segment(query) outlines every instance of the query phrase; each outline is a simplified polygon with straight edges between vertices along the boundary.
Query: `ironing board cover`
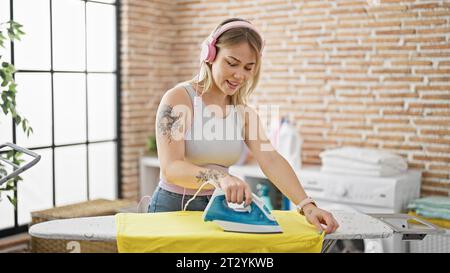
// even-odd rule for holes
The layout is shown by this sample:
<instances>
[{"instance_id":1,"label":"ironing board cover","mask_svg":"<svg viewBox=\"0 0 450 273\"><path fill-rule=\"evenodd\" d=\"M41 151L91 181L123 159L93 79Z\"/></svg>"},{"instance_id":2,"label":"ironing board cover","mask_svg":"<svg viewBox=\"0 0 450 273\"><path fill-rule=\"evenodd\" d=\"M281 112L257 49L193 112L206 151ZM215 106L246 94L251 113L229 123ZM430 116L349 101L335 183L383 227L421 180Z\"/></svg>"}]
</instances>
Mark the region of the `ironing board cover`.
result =
<instances>
[{"instance_id":1,"label":"ironing board cover","mask_svg":"<svg viewBox=\"0 0 450 273\"><path fill-rule=\"evenodd\" d=\"M119 252L132 252L195 253L266 253L307 252L320 252L323 245L324 233L319 234L315 228L306 221L305 217L293 211L274 211L273 213L284 233L264 234L257 234L225 232L216 224L212 222L203 222L202 212L196 211L185 211L154 213L120 213L116 215L117 246Z\"/></svg>"}]
</instances>

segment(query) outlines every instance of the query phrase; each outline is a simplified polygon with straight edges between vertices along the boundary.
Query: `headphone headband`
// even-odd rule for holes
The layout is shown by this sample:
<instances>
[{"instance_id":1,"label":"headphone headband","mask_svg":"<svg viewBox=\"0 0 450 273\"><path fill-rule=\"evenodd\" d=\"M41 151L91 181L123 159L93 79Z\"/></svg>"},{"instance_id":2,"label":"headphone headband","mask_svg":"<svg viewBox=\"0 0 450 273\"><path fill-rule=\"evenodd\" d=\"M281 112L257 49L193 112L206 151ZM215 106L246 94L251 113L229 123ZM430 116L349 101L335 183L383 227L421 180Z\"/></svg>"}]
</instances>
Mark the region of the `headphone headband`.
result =
<instances>
[{"instance_id":1,"label":"headphone headband","mask_svg":"<svg viewBox=\"0 0 450 273\"><path fill-rule=\"evenodd\" d=\"M202 50L200 58L200 62L206 61L207 62L213 62L216 56L216 49L215 45L218 39L222 34L228 30L235 28L239 28L241 27L248 28L256 32L260 37L262 42L261 54L264 47L265 42L260 32L249 22L240 20L241 21L235 21L227 23L222 26L205 40L202 44Z\"/></svg>"},{"instance_id":2,"label":"headphone headband","mask_svg":"<svg viewBox=\"0 0 450 273\"><path fill-rule=\"evenodd\" d=\"M258 30L251 24L245 21L235 21L222 25L212 36L212 41L214 41L214 45L220 36L221 35L228 30L235 28L243 27L251 29L257 33L261 38L263 41L262 36Z\"/></svg>"}]
</instances>

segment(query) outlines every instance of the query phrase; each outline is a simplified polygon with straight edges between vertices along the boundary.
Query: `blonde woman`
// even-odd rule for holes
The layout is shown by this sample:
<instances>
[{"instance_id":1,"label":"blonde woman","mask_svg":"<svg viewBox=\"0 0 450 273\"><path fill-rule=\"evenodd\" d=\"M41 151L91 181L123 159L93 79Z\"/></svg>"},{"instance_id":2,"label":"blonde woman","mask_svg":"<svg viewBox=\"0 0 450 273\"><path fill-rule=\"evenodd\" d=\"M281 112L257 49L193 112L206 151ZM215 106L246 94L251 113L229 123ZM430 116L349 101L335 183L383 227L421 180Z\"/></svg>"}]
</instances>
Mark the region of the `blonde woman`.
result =
<instances>
[{"instance_id":1,"label":"blonde woman","mask_svg":"<svg viewBox=\"0 0 450 273\"><path fill-rule=\"evenodd\" d=\"M298 207L298 211L306 216L307 220L321 231L325 228L326 233L334 232L339 225L330 213L319 208L315 204L306 194L289 163L273 148L265 135L256 111L246 105L247 99L257 85L260 74L261 59L264 43L262 36L250 22L236 17L223 21L202 44L200 73L193 79L179 84L165 93L160 103L156 119L156 138L161 169L159 185L153 194L148 212L158 212L182 210L188 201L205 181L212 181L225 191L227 202L251 204L251 188L246 182L228 173L228 167L236 163L239 159L246 144L264 173L274 185ZM215 186L207 184L187 206L186 210L205 210Z\"/></svg>"}]
</instances>

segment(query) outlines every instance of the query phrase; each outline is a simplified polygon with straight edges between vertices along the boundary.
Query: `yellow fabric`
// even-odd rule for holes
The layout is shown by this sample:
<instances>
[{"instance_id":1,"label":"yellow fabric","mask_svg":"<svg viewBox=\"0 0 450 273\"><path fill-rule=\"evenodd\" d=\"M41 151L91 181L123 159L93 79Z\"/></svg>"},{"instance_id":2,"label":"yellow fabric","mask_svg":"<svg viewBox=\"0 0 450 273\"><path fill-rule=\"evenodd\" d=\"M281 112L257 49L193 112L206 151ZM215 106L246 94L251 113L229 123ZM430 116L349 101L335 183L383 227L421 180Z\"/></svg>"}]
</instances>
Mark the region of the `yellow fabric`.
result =
<instances>
[{"instance_id":1,"label":"yellow fabric","mask_svg":"<svg viewBox=\"0 0 450 273\"><path fill-rule=\"evenodd\" d=\"M116 215L117 244L119 252L136 252L191 253L203 252L208 253L273 253L296 252L321 252L324 234L319 234L315 228L306 221L305 217L294 211L272 211L284 233L268 234L257 234L225 232L216 224L212 222L203 222L202 212L196 211L178 211L171 212L139 214L135 213L121 213Z\"/></svg>"},{"instance_id":2,"label":"yellow fabric","mask_svg":"<svg viewBox=\"0 0 450 273\"><path fill-rule=\"evenodd\" d=\"M448 220L436 218L427 218L420 215L419 215L413 211L410 211L408 214L419 218L429 222L437 226L444 228L450 229L450 221ZM419 222L412 220L411 221L411 222L416 224L420 224Z\"/></svg>"}]
</instances>

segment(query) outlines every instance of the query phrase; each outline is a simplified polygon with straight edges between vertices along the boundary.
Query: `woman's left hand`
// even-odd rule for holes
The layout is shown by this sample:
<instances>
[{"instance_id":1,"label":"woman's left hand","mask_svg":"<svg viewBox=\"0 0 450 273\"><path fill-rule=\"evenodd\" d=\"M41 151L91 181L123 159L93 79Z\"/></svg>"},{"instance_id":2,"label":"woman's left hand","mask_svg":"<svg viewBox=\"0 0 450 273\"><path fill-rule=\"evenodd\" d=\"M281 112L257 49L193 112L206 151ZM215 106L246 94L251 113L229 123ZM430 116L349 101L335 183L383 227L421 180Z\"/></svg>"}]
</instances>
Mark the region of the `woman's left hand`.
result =
<instances>
[{"instance_id":1,"label":"woman's left hand","mask_svg":"<svg viewBox=\"0 0 450 273\"><path fill-rule=\"evenodd\" d=\"M304 214L308 222L316 226L316 227L320 233L324 230L322 224L326 226L325 230L326 234L333 233L339 226L338 222L335 219L332 214L326 211L319 208L312 204L307 204L303 209Z\"/></svg>"}]
</instances>

